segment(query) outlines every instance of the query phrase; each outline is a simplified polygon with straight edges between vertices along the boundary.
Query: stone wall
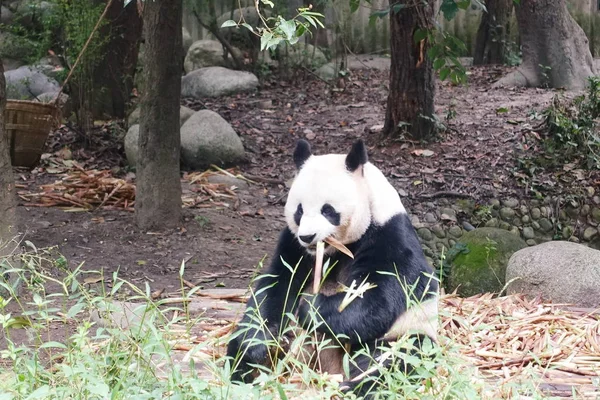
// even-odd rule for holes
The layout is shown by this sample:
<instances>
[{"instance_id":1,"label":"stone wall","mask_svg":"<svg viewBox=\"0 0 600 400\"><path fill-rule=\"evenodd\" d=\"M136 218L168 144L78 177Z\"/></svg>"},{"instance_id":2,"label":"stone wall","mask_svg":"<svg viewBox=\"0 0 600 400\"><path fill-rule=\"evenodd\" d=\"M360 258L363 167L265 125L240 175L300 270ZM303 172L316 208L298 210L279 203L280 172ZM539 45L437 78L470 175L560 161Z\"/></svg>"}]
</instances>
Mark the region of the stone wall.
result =
<instances>
[{"instance_id":1,"label":"stone wall","mask_svg":"<svg viewBox=\"0 0 600 400\"><path fill-rule=\"evenodd\" d=\"M494 227L508 230L522 237L526 242L530 246L553 240L566 240L587 245L600 251L600 194L590 187L586 189L586 193L576 198L548 197L543 200L520 200L513 198L493 199L483 206L468 200L450 201L442 198L437 204L431 203L424 204L424 211L419 218L415 215L411 218L420 238L426 255L434 265L438 265L441 255L454 246L464 233L478 227Z\"/></svg>"}]
</instances>

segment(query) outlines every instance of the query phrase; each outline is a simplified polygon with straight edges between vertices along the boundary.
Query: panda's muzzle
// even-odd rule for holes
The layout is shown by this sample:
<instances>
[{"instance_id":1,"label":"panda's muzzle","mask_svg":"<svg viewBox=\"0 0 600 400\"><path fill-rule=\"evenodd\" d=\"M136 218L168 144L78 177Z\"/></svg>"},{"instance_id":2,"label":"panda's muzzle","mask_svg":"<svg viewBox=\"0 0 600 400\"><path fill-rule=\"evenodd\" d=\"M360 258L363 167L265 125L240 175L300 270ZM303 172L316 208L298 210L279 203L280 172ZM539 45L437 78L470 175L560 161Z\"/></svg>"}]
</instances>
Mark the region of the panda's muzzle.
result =
<instances>
[{"instance_id":1,"label":"panda's muzzle","mask_svg":"<svg viewBox=\"0 0 600 400\"><path fill-rule=\"evenodd\" d=\"M312 243L316 236L316 234L311 234L313 235L302 235L298 236L300 240L301 241L307 245L309 245Z\"/></svg>"}]
</instances>

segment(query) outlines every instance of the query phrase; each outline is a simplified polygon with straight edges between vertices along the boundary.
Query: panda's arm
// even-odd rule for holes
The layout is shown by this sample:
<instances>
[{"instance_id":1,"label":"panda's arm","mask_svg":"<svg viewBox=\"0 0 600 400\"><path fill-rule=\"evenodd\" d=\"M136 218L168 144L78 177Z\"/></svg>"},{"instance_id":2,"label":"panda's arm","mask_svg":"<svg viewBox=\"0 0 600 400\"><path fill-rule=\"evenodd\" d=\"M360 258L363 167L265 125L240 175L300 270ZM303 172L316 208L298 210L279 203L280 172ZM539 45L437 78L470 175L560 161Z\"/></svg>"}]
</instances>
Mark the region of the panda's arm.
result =
<instances>
[{"instance_id":1,"label":"panda's arm","mask_svg":"<svg viewBox=\"0 0 600 400\"><path fill-rule=\"evenodd\" d=\"M290 230L286 228L280 235L278 245L268 270L264 275L257 279L257 283L248 305L256 309L256 303L260 312L260 316L266 320L268 326L280 325L286 313L293 311L297 305L299 296L311 272L308 257Z\"/></svg>"},{"instance_id":2,"label":"panda's arm","mask_svg":"<svg viewBox=\"0 0 600 400\"><path fill-rule=\"evenodd\" d=\"M287 227L280 235L278 245L270 265L266 272L258 278L247 305L246 311L238 326L237 331L233 336L228 345L227 355L233 358L242 357L241 370L246 369L245 364L250 363L263 363L267 356L267 349L264 342L283 331L288 320L285 316L286 313L291 312L297 307L298 297L310 273L310 261L306 260L305 253Z\"/></svg>"},{"instance_id":3,"label":"panda's arm","mask_svg":"<svg viewBox=\"0 0 600 400\"><path fill-rule=\"evenodd\" d=\"M366 291L362 298L356 298L340 312L339 308L346 294L345 292L340 293L330 296L320 294L315 297L312 305L317 311L317 319L322 323L317 326L317 331L347 336L351 343L366 342L383 337L389 330L398 316L406 310L406 301L399 294L402 290L396 278L388 275L375 273L368 275L368 282L377 286ZM299 316L300 320L306 320L309 308L304 305L300 308ZM353 278L357 284L361 283L366 275L354 270Z\"/></svg>"}]
</instances>

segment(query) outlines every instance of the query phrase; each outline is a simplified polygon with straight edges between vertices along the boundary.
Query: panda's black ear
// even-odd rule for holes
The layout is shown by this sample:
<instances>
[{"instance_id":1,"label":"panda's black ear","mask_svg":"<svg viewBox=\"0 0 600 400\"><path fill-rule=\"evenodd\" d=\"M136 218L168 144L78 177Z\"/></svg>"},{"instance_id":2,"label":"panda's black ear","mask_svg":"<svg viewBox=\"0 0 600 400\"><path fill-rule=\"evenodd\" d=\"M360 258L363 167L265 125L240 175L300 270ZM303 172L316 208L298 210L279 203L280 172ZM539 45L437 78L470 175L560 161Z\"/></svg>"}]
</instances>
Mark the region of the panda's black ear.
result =
<instances>
[{"instance_id":1,"label":"panda's black ear","mask_svg":"<svg viewBox=\"0 0 600 400\"><path fill-rule=\"evenodd\" d=\"M304 163L311 155L311 148L309 143L305 139L300 139L297 143L293 156L294 162L297 168L300 169Z\"/></svg>"},{"instance_id":2,"label":"panda's black ear","mask_svg":"<svg viewBox=\"0 0 600 400\"><path fill-rule=\"evenodd\" d=\"M362 139L360 139L354 143L352 147L345 160L346 168L351 172L355 171L362 165L367 164L368 158L366 147Z\"/></svg>"}]
</instances>

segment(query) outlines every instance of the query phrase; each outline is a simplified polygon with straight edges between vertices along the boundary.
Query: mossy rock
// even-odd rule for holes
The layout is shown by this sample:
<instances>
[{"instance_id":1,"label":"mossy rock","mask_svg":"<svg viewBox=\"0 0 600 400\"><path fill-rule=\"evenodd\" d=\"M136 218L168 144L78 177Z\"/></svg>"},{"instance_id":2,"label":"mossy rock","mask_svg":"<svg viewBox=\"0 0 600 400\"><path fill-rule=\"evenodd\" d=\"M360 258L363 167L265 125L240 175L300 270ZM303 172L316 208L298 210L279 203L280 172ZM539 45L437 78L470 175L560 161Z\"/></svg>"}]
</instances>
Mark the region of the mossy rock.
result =
<instances>
[{"instance_id":1,"label":"mossy rock","mask_svg":"<svg viewBox=\"0 0 600 400\"><path fill-rule=\"evenodd\" d=\"M495 228L478 228L464 234L455 246L461 250L452 261L448 287L451 292L457 289L458 294L465 297L488 292L498 293L504 288L506 269L509 259L515 252L528 246L520 237L506 230Z\"/></svg>"}]
</instances>

